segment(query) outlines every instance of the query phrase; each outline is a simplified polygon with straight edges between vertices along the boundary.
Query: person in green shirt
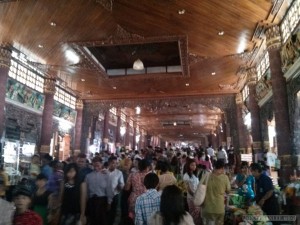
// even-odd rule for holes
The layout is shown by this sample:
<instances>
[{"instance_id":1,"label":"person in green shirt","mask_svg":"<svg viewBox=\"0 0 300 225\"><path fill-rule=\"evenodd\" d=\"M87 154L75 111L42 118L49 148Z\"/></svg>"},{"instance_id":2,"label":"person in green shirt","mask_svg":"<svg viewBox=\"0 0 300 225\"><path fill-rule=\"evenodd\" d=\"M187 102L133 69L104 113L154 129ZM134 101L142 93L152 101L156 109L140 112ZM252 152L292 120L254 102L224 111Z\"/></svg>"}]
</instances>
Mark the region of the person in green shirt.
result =
<instances>
[{"instance_id":1,"label":"person in green shirt","mask_svg":"<svg viewBox=\"0 0 300 225\"><path fill-rule=\"evenodd\" d=\"M219 225L223 225L224 221L225 210L225 206L224 195L230 191L230 182L228 177L225 173L224 168L225 165L223 160L218 160L215 165L215 168L209 178L207 185L206 196L203 205L203 212L202 217L204 225L212 224Z\"/></svg>"}]
</instances>

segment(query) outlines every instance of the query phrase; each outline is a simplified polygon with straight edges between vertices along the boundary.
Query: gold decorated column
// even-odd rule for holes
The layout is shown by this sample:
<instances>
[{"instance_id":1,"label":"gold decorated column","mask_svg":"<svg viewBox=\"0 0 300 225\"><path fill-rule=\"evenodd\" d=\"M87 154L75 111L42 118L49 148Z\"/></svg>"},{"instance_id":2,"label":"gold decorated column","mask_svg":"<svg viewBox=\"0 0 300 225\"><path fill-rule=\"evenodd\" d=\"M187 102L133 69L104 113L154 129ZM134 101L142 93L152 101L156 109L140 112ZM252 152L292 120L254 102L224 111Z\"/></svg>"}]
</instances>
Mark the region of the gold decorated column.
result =
<instances>
[{"instance_id":1,"label":"gold decorated column","mask_svg":"<svg viewBox=\"0 0 300 225\"><path fill-rule=\"evenodd\" d=\"M248 69L248 77L249 97L249 108L251 115L251 134L253 142L252 145L253 153L257 153L262 151L262 136L260 124L260 110L256 96L256 91L257 77L256 70L253 66L252 68Z\"/></svg>"},{"instance_id":2,"label":"gold decorated column","mask_svg":"<svg viewBox=\"0 0 300 225\"><path fill-rule=\"evenodd\" d=\"M76 114L75 132L75 137L74 154L76 155L80 153L80 152L85 150L81 149L83 150L80 149L81 145L82 126L83 110L84 104L83 106L83 101L81 99L77 99L76 104L76 108L77 116Z\"/></svg>"},{"instance_id":3,"label":"gold decorated column","mask_svg":"<svg viewBox=\"0 0 300 225\"><path fill-rule=\"evenodd\" d=\"M281 168L279 172L280 181L285 184L289 181L289 177L293 172L292 163L293 159L292 154L291 135L289 123L288 100L287 95L287 91L286 80L282 71L281 66L282 65L280 53L281 43L281 39L279 26L273 25L267 29L265 33L266 37L267 48L269 55L272 88L273 94L273 101L274 113L275 117L277 146L279 159L281 160Z\"/></svg>"},{"instance_id":4,"label":"gold decorated column","mask_svg":"<svg viewBox=\"0 0 300 225\"><path fill-rule=\"evenodd\" d=\"M239 152L242 153L248 153L247 150L247 134L248 132L246 127L244 123L243 114L244 107L245 107L243 102L241 93L238 93L236 96L236 105L237 105L236 109L237 119L237 123L239 146Z\"/></svg>"},{"instance_id":5,"label":"gold decorated column","mask_svg":"<svg viewBox=\"0 0 300 225\"><path fill-rule=\"evenodd\" d=\"M44 95L45 97L44 106L42 118L41 139L40 146L40 152L43 153L49 153L50 151L50 145L53 131L52 129L53 125L53 121L54 101L54 96L56 89L55 90L55 85L56 81L54 79L46 78L45 77L44 84Z\"/></svg>"},{"instance_id":6,"label":"gold decorated column","mask_svg":"<svg viewBox=\"0 0 300 225\"><path fill-rule=\"evenodd\" d=\"M117 110L117 121L116 134L116 138L115 143L116 141L116 146L120 147L121 143L121 136L120 132L121 124L121 110L119 107Z\"/></svg>"},{"instance_id":7,"label":"gold decorated column","mask_svg":"<svg viewBox=\"0 0 300 225\"><path fill-rule=\"evenodd\" d=\"M10 46L2 44L0 44L0 138L1 140L5 127L5 105L6 87L7 83L8 75L9 70L11 61L11 54L12 52Z\"/></svg>"}]
</instances>

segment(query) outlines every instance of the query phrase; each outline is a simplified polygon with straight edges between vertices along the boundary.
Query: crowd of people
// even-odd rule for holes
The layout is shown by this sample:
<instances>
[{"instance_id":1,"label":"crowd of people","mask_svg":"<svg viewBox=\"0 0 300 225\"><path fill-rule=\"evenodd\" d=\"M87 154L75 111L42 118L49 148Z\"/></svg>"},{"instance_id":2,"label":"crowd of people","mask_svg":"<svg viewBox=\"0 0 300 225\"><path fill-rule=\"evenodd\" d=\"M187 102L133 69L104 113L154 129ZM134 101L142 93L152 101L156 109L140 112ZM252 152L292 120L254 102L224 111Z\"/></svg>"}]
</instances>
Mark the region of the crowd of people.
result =
<instances>
[{"instance_id":1,"label":"crowd of people","mask_svg":"<svg viewBox=\"0 0 300 225\"><path fill-rule=\"evenodd\" d=\"M250 166L243 161L239 170L235 169L236 163L233 147L226 151L222 146L216 152L212 147L195 149L154 148L150 147L139 151L122 151L116 154L103 151L95 154L90 160L84 153L63 162L55 160L48 154L42 156L34 155L29 170L28 177L24 177L18 185L13 190L13 204L5 200L5 191L7 184L0 178L0 225L30 225L112 225L116 224L121 225L177 225L224 224L225 206L225 197L230 191L232 186L236 186L239 194L245 196L249 205L255 202L269 215L279 214L271 180L263 171L260 165L255 163ZM194 198L197 189L207 174L209 173L205 200L202 205L195 205ZM235 171L239 171L233 184L231 178Z\"/></svg>"}]
</instances>

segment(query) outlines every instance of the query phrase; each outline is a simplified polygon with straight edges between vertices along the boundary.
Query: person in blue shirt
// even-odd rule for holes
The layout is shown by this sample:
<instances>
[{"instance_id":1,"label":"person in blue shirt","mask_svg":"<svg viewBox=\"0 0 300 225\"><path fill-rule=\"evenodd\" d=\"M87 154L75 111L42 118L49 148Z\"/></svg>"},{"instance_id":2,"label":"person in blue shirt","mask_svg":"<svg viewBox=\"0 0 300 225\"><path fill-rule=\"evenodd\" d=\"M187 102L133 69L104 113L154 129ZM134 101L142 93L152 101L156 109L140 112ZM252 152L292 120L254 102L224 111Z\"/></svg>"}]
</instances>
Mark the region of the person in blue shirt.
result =
<instances>
[{"instance_id":1,"label":"person in blue shirt","mask_svg":"<svg viewBox=\"0 0 300 225\"><path fill-rule=\"evenodd\" d=\"M263 173L263 170L260 164L256 163L252 163L251 166L251 172L254 177L255 177L256 181L256 194L255 198L256 202L262 209L267 215L279 215L280 213L279 204L274 192L274 187L271 178ZM277 224L277 222L273 222L273 225Z\"/></svg>"},{"instance_id":2,"label":"person in blue shirt","mask_svg":"<svg viewBox=\"0 0 300 225\"><path fill-rule=\"evenodd\" d=\"M47 154L43 156L42 161L42 166L41 173L49 179L50 176L53 172L53 170L51 166L50 167L50 162L54 159L48 154Z\"/></svg>"},{"instance_id":3,"label":"person in blue shirt","mask_svg":"<svg viewBox=\"0 0 300 225\"><path fill-rule=\"evenodd\" d=\"M137 198L135 206L135 225L149 225L152 215L156 213L160 208L161 196L159 192L157 190L159 182L159 180L158 176L154 173L150 173L145 176L144 180L144 184L147 189L147 191L143 194Z\"/></svg>"},{"instance_id":4,"label":"person in blue shirt","mask_svg":"<svg viewBox=\"0 0 300 225\"><path fill-rule=\"evenodd\" d=\"M238 187L238 194L241 196L245 197L246 201L246 205L247 203L249 205L254 198L255 197L255 193L254 189L255 185L255 180L254 176L251 175L248 167L248 163L246 162L242 162L239 175L238 173L236 179L236 183Z\"/></svg>"}]
</instances>

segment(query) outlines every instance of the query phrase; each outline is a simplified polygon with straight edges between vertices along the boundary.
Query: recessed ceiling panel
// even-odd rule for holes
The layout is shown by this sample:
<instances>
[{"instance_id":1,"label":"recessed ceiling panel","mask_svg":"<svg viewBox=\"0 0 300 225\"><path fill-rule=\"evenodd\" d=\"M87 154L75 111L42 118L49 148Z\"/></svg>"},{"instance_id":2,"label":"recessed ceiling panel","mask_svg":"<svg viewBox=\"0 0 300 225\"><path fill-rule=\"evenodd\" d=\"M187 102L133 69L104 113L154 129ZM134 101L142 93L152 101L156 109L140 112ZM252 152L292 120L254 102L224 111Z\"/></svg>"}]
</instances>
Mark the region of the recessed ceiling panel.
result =
<instances>
[{"instance_id":1,"label":"recessed ceiling panel","mask_svg":"<svg viewBox=\"0 0 300 225\"><path fill-rule=\"evenodd\" d=\"M77 54L82 56L83 60L80 61L77 66L81 66L84 65L89 68L98 70L99 73L107 78L123 78L128 76L126 75L137 75L139 76L131 76L131 78L145 78L139 75L152 75L152 78L161 77L168 77L168 75L189 77L189 70L187 44L187 37L183 35L179 35L175 36L142 37L125 39L116 39L112 41L108 40L102 40L90 42L75 42L69 43L73 49Z\"/></svg>"},{"instance_id":2,"label":"recessed ceiling panel","mask_svg":"<svg viewBox=\"0 0 300 225\"><path fill-rule=\"evenodd\" d=\"M140 59L143 63L145 67L157 67L176 66L180 65L180 56L179 51L178 42L173 41L171 42L161 42L155 43L135 44L121 45L105 46L98 46L88 47L88 49L103 67L107 70L115 69L132 68L135 60Z\"/></svg>"}]
</instances>

